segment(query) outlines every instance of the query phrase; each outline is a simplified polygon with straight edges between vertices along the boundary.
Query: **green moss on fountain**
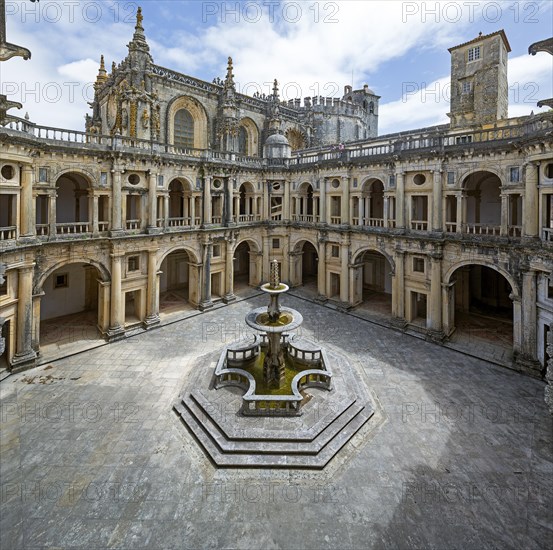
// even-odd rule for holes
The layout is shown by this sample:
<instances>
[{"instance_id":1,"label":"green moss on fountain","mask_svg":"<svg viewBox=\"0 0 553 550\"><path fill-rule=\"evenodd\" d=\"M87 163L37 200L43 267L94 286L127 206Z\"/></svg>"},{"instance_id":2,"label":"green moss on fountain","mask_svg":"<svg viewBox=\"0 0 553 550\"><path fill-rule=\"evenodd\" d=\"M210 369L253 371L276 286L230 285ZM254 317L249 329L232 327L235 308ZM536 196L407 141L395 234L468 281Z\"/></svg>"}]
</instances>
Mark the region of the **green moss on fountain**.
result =
<instances>
[{"instance_id":1,"label":"green moss on fountain","mask_svg":"<svg viewBox=\"0 0 553 550\"><path fill-rule=\"evenodd\" d=\"M285 326L291 323L293 319L292 315L285 312L280 314L279 318L275 321L270 321L268 313L263 313L259 314L256 318L256 323L263 326L272 327L280 327Z\"/></svg>"},{"instance_id":2,"label":"green moss on fountain","mask_svg":"<svg viewBox=\"0 0 553 550\"><path fill-rule=\"evenodd\" d=\"M293 395L291 388L291 382L295 375L302 371L308 369L304 366L297 366L292 359L285 357L285 380L280 388L275 385L267 384L264 379L263 370L263 365L265 356L265 352L260 352L256 358L240 367L242 369L250 373L254 378L256 382L256 388L255 393L258 395Z\"/></svg>"}]
</instances>

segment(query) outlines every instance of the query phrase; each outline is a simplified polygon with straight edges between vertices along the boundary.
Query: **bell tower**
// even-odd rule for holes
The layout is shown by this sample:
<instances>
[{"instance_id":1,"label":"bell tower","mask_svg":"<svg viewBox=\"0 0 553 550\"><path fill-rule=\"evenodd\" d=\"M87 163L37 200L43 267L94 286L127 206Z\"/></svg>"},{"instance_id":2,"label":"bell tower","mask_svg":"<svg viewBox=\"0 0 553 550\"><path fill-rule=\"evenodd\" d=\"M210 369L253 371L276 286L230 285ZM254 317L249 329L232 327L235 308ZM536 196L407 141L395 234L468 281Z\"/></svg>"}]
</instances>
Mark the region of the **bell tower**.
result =
<instances>
[{"instance_id":1,"label":"bell tower","mask_svg":"<svg viewBox=\"0 0 553 550\"><path fill-rule=\"evenodd\" d=\"M507 70L508 54L511 49L504 31L501 30L487 35L481 34L472 40L449 49L451 56L451 99L449 116L452 128L478 126L494 123L498 120L508 118L508 89Z\"/></svg>"}]
</instances>

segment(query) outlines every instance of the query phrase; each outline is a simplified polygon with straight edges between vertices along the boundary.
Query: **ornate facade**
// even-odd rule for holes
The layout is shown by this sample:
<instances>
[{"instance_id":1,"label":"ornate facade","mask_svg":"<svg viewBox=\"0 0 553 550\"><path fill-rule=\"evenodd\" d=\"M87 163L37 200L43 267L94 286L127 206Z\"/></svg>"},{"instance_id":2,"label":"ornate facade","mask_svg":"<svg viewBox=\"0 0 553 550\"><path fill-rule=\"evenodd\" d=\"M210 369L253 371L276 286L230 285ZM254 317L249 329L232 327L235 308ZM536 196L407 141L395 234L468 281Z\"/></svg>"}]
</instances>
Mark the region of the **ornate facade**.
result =
<instances>
[{"instance_id":1,"label":"ornate facade","mask_svg":"<svg viewBox=\"0 0 553 550\"><path fill-rule=\"evenodd\" d=\"M1 129L0 240L6 280L0 287L0 310L6 343L2 358L9 369L29 368L40 362L42 324L71 314L90 312L101 338L116 340L137 326L151 328L163 321L163 296L172 290L184 308L209 309L214 303L234 301L237 280L255 286L268 279L270 260L279 260L283 281L293 286L307 285L318 299L344 309L362 311L393 327L487 358L486 348L504 350L490 359L540 378L545 373L547 337L553 318L553 112L512 119L506 117L507 37L500 31L452 48L452 87L451 124L377 137L378 97L367 87L357 90L346 87L343 99L315 98L281 102L276 81L270 97L249 97L236 92L231 58L225 79L209 83L154 65L139 15L127 58L108 74L102 60L85 132L44 127L16 117L7 117Z\"/></svg>"}]
</instances>

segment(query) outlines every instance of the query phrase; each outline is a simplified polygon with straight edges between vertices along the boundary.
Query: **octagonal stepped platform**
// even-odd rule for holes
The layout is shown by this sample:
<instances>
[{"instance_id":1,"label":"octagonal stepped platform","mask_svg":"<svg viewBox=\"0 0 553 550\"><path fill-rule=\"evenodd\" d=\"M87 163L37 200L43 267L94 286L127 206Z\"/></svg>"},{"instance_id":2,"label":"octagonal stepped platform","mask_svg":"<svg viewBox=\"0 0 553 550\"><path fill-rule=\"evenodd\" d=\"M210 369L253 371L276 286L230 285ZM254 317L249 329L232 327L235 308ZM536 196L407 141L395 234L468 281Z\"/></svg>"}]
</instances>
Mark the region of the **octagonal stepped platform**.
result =
<instances>
[{"instance_id":1,"label":"octagonal stepped platform","mask_svg":"<svg viewBox=\"0 0 553 550\"><path fill-rule=\"evenodd\" d=\"M298 468L323 469L332 459L370 419L374 413L374 408L369 394L361 377L344 358L331 354L333 365L333 387L331 391L316 389L306 390L312 399L302 407L303 415L295 417L246 417L239 414L243 392L237 388L227 387L216 390L211 387L214 367L204 362L195 366L179 401L173 406L176 412L209 457L218 467L251 468Z\"/></svg>"}]
</instances>

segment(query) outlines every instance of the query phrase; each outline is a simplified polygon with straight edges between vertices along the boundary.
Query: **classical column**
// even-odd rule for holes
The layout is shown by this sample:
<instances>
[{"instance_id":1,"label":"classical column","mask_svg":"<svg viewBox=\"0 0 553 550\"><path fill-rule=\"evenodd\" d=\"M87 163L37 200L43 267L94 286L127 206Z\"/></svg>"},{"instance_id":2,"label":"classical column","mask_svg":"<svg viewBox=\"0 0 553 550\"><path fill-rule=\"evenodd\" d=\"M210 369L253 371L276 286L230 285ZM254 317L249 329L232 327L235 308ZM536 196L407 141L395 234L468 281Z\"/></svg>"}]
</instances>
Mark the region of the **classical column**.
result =
<instances>
[{"instance_id":1,"label":"classical column","mask_svg":"<svg viewBox=\"0 0 553 550\"><path fill-rule=\"evenodd\" d=\"M263 191L262 220L270 220L270 193L269 188L270 184L267 180L267 182L263 182Z\"/></svg>"},{"instance_id":2,"label":"classical column","mask_svg":"<svg viewBox=\"0 0 553 550\"><path fill-rule=\"evenodd\" d=\"M157 180L157 173L153 173L152 171L148 171L148 223L147 232L151 234L152 233L159 233L160 231L157 225L157 194L156 190Z\"/></svg>"},{"instance_id":3,"label":"classical column","mask_svg":"<svg viewBox=\"0 0 553 550\"><path fill-rule=\"evenodd\" d=\"M57 194L55 189L54 191L50 192L48 196L48 201L49 211L48 215L49 231L49 239L51 240L55 239L56 235L56 218L57 214L56 212L56 208Z\"/></svg>"},{"instance_id":4,"label":"classical column","mask_svg":"<svg viewBox=\"0 0 553 550\"><path fill-rule=\"evenodd\" d=\"M106 335L110 341L119 339L125 336L124 323L124 306L122 292L122 265L124 254L121 252L111 254L112 261L110 309L110 327Z\"/></svg>"},{"instance_id":5,"label":"classical column","mask_svg":"<svg viewBox=\"0 0 553 550\"><path fill-rule=\"evenodd\" d=\"M91 226L92 233L94 237L97 237L99 233L99 196L91 192L89 196L89 201L90 209L89 222Z\"/></svg>"},{"instance_id":6,"label":"classical column","mask_svg":"<svg viewBox=\"0 0 553 550\"><path fill-rule=\"evenodd\" d=\"M291 182L288 180L284 180L284 193L283 216L283 220L291 220L290 209L290 190Z\"/></svg>"},{"instance_id":7,"label":"classical column","mask_svg":"<svg viewBox=\"0 0 553 550\"><path fill-rule=\"evenodd\" d=\"M328 218L326 199L326 190L327 178L324 177L320 179L320 222L325 224L329 222Z\"/></svg>"},{"instance_id":8,"label":"classical column","mask_svg":"<svg viewBox=\"0 0 553 550\"><path fill-rule=\"evenodd\" d=\"M19 268L18 289L17 318L16 337L16 352L12 360L12 370L21 370L35 366L36 354L32 346L33 312L33 302L32 287L34 264L25 266Z\"/></svg>"},{"instance_id":9,"label":"classical column","mask_svg":"<svg viewBox=\"0 0 553 550\"><path fill-rule=\"evenodd\" d=\"M342 176L342 188L341 215L341 224L350 224L350 217L349 182L349 178L346 176Z\"/></svg>"},{"instance_id":10,"label":"classical column","mask_svg":"<svg viewBox=\"0 0 553 550\"><path fill-rule=\"evenodd\" d=\"M395 271L392 288L392 316L395 320L395 324L405 325L405 308L404 269L404 265L405 251L397 249L395 251Z\"/></svg>"},{"instance_id":11,"label":"classical column","mask_svg":"<svg viewBox=\"0 0 553 550\"><path fill-rule=\"evenodd\" d=\"M535 238L539 237L538 216L539 203L538 180L538 165L534 163L529 163L525 165L525 187L524 198L523 221L523 237Z\"/></svg>"},{"instance_id":12,"label":"classical column","mask_svg":"<svg viewBox=\"0 0 553 550\"><path fill-rule=\"evenodd\" d=\"M404 172L397 172L396 175L396 228L405 228L405 181L404 183L405 177Z\"/></svg>"},{"instance_id":13,"label":"classical column","mask_svg":"<svg viewBox=\"0 0 553 550\"><path fill-rule=\"evenodd\" d=\"M115 235L122 233L122 207L121 184L121 171L116 169L111 170L112 176L112 220L110 234Z\"/></svg>"},{"instance_id":14,"label":"classical column","mask_svg":"<svg viewBox=\"0 0 553 550\"><path fill-rule=\"evenodd\" d=\"M443 232L442 215L442 170L433 170L433 177L432 210L432 230L438 232Z\"/></svg>"},{"instance_id":15,"label":"classical column","mask_svg":"<svg viewBox=\"0 0 553 550\"><path fill-rule=\"evenodd\" d=\"M361 226L365 224L365 202L363 196L364 195L360 195L358 199L358 207L359 225L362 225Z\"/></svg>"},{"instance_id":16,"label":"classical column","mask_svg":"<svg viewBox=\"0 0 553 550\"><path fill-rule=\"evenodd\" d=\"M40 345L40 324L41 320L40 315L41 298L46 293L41 292L32 296L33 311L32 316L33 329L32 330L32 340L31 345L34 351L38 354Z\"/></svg>"},{"instance_id":17,"label":"classical column","mask_svg":"<svg viewBox=\"0 0 553 550\"><path fill-rule=\"evenodd\" d=\"M505 193L501 193L500 198L501 196L501 220L500 235L504 236L508 236L508 213L509 195Z\"/></svg>"},{"instance_id":18,"label":"classical column","mask_svg":"<svg viewBox=\"0 0 553 550\"><path fill-rule=\"evenodd\" d=\"M430 273L431 277L430 300L430 311L429 328L433 337L440 339L443 337L442 308L442 286L441 267L442 253L434 253L430 255L431 272Z\"/></svg>"},{"instance_id":19,"label":"classical column","mask_svg":"<svg viewBox=\"0 0 553 550\"><path fill-rule=\"evenodd\" d=\"M203 260L203 273L202 296L202 300L199 306L200 310L203 311L213 306L211 298L211 265L212 243L213 242L209 241L204 245Z\"/></svg>"},{"instance_id":20,"label":"classical column","mask_svg":"<svg viewBox=\"0 0 553 550\"><path fill-rule=\"evenodd\" d=\"M190 197L189 216L190 214L190 224L191 226L195 226L195 219L196 215L195 208L195 198L193 194L191 194Z\"/></svg>"},{"instance_id":21,"label":"classical column","mask_svg":"<svg viewBox=\"0 0 553 550\"><path fill-rule=\"evenodd\" d=\"M21 227L20 238L24 241L33 241L36 236L36 229L34 211L33 191L34 179L34 170L32 166L28 165L24 165L21 169L21 214L20 221Z\"/></svg>"},{"instance_id":22,"label":"classical column","mask_svg":"<svg viewBox=\"0 0 553 550\"><path fill-rule=\"evenodd\" d=\"M383 224L384 228L388 228L389 210L389 195L384 195L383 201Z\"/></svg>"},{"instance_id":23,"label":"classical column","mask_svg":"<svg viewBox=\"0 0 553 550\"><path fill-rule=\"evenodd\" d=\"M163 197L163 229L167 229L169 221L169 200L170 198L168 193L166 193Z\"/></svg>"},{"instance_id":24,"label":"classical column","mask_svg":"<svg viewBox=\"0 0 553 550\"><path fill-rule=\"evenodd\" d=\"M203 217L202 224L204 225L211 224L211 201L212 203L211 194L211 186L212 176L207 176L203 178ZM166 216L167 218L167 211Z\"/></svg>"},{"instance_id":25,"label":"classical column","mask_svg":"<svg viewBox=\"0 0 553 550\"><path fill-rule=\"evenodd\" d=\"M261 278L264 282L269 280L270 266L270 256L271 244L270 239L271 239L270 235L266 234L262 238L263 245L262 270Z\"/></svg>"},{"instance_id":26,"label":"classical column","mask_svg":"<svg viewBox=\"0 0 553 550\"><path fill-rule=\"evenodd\" d=\"M466 197L462 190L456 194L456 232L461 233L463 229L463 224L465 224L467 220L466 219Z\"/></svg>"},{"instance_id":27,"label":"classical column","mask_svg":"<svg viewBox=\"0 0 553 550\"><path fill-rule=\"evenodd\" d=\"M327 242L325 238L319 238L318 263L318 268L317 272L318 276L318 299L322 301L327 301L326 276L326 256Z\"/></svg>"},{"instance_id":28,"label":"classical column","mask_svg":"<svg viewBox=\"0 0 553 550\"><path fill-rule=\"evenodd\" d=\"M225 295L223 299L224 303L229 303L237 299L234 293L234 263L233 261L235 240L229 237L226 242L225 271L225 279L226 283L225 287Z\"/></svg>"},{"instance_id":29,"label":"classical column","mask_svg":"<svg viewBox=\"0 0 553 550\"><path fill-rule=\"evenodd\" d=\"M224 178L224 191L223 198L224 196L223 211L223 224L227 226L233 222L233 196L232 183L229 178Z\"/></svg>"},{"instance_id":30,"label":"classical column","mask_svg":"<svg viewBox=\"0 0 553 550\"><path fill-rule=\"evenodd\" d=\"M349 304L349 239L347 235L345 235L342 241L341 246L341 273L340 282L340 300L343 305Z\"/></svg>"},{"instance_id":31,"label":"classical column","mask_svg":"<svg viewBox=\"0 0 553 550\"><path fill-rule=\"evenodd\" d=\"M524 329L522 332L521 351L524 358L533 361L537 361L537 309L536 305L537 301L537 275L536 271L530 270L522 273L522 325Z\"/></svg>"},{"instance_id":32,"label":"classical column","mask_svg":"<svg viewBox=\"0 0 553 550\"><path fill-rule=\"evenodd\" d=\"M148 250L148 264L147 287L146 317L144 321L145 328L150 328L160 323L159 310L159 296L158 281L159 277L157 269L157 253L158 249Z\"/></svg>"}]
</instances>

